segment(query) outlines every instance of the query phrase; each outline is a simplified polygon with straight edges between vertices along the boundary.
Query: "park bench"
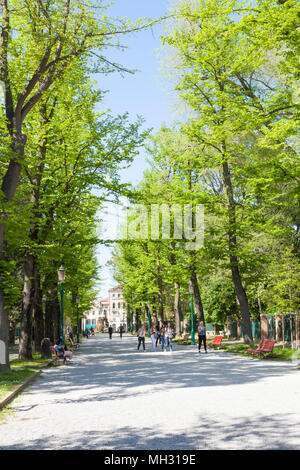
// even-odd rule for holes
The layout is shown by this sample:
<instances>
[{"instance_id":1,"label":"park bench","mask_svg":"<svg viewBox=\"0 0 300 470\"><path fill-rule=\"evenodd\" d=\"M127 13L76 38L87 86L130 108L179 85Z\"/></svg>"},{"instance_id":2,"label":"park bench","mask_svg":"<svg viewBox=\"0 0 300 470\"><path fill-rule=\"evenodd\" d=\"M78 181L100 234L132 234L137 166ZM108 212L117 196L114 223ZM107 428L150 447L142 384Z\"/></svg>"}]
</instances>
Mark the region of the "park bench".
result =
<instances>
[{"instance_id":1,"label":"park bench","mask_svg":"<svg viewBox=\"0 0 300 470\"><path fill-rule=\"evenodd\" d=\"M53 346L50 346L50 348L54 354L55 356L55 363L56 365L59 360L63 360L64 365L66 363L66 359L67 359L65 355L61 356L58 355L57 352Z\"/></svg>"},{"instance_id":2,"label":"park bench","mask_svg":"<svg viewBox=\"0 0 300 470\"><path fill-rule=\"evenodd\" d=\"M253 354L257 352L258 351L260 351L265 341L264 339L261 339L258 344L257 348L255 349L251 349L250 347L247 351L247 353L249 353Z\"/></svg>"},{"instance_id":3,"label":"park bench","mask_svg":"<svg viewBox=\"0 0 300 470\"><path fill-rule=\"evenodd\" d=\"M207 346L211 347L220 346L222 342L223 338L223 336L215 336L214 340L211 342L207 342Z\"/></svg>"},{"instance_id":4,"label":"park bench","mask_svg":"<svg viewBox=\"0 0 300 470\"><path fill-rule=\"evenodd\" d=\"M259 354L259 355L263 354L272 353L276 342L276 340L264 339L265 340L261 340L256 350L252 349L248 349L247 352L251 354Z\"/></svg>"}]
</instances>

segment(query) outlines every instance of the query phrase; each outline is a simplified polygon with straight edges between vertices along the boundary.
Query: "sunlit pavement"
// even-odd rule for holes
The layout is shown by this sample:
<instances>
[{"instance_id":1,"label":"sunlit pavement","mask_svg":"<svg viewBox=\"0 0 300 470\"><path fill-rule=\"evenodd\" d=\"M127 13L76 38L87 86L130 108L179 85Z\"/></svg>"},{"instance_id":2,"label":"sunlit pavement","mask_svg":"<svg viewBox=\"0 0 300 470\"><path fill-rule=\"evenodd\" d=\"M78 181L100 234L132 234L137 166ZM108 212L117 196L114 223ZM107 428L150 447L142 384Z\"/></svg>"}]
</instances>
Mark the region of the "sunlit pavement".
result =
<instances>
[{"instance_id":1,"label":"sunlit pavement","mask_svg":"<svg viewBox=\"0 0 300 470\"><path fill-rule=\"evenodd\" d=\"M293 363L276 362L245 358L219 351L198 354L196 346L174 346L173 353L159 351L151 352L150 340L146 344L146 352L137 351L137 338L125 335L122 340L115 334L111 340L105 335L98 335L85 340L70 364L44 370L41 377L11 404L11 408L14 412L7 415L6 422L0 425L0 449L148 449L152 450L239 449L300 449L300 372Z\"/></svg>"}]
</instances>

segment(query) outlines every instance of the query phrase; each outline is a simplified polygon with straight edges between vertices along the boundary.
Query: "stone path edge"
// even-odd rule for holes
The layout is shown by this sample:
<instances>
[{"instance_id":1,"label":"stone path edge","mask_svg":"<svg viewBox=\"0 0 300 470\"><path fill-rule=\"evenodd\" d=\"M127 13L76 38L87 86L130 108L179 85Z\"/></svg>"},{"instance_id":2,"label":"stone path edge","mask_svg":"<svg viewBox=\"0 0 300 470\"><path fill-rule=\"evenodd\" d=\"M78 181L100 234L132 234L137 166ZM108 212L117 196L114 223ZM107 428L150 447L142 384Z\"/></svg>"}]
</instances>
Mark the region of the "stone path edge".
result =
<instances>
[{"instance_id":1,"label":"stone path edge","mask_svg":"<svg viewBox=\"0 0 300 470\"><path fill-rule=\"evenodd\" d=\"M50 365L54 363L54 359L50 359L52 360L44 366L42 368L35 372L31 375L23 382L16 387L11 391L1 400L0 401L0 411L10 402L15 398L17 394L24 390L30 383L32 381L39 375L41 374L43 368L49 367Z\"/></svg>"}]
</instances>

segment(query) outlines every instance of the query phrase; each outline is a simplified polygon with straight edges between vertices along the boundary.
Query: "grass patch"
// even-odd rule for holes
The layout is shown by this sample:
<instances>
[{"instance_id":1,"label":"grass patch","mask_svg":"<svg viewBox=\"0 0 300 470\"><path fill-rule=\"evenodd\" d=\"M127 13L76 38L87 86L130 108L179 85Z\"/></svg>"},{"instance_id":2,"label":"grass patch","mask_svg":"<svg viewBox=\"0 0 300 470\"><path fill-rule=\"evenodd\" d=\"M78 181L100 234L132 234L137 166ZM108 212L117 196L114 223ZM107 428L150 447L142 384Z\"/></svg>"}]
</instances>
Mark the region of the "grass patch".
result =
<instances>
[{"instance_id":1,"label":"grass patch","mask_svg":"<svg viewBox=\"0 0 300 470\"><path fill-rule=\"evenodd\" d=\"M264 355L254 355L255 357L263 359L278 360L286 360L288 361L293 360L300 359L300 350L297 351L289 347L275 346L272 353L268 353ZM243 356L252 357L254 356L246 352L249 348L254 349L258 348L256 344L249 345L243 344L238 344L234 345L230 344L223 344L218 348L231 353L235 353Z\"/></svg>"},{"instance_id":2,"label":"grass patch","mask_svg":"<svg viewBox=\"0 0 300 470\"><path fill-rule=\"evenodd\" d=\"M33 356L32 360L22 361L17 358L10 361L10 366L13 368L39 368L47 364L50 360L51 359L41 359L41 358L40 354L34 353Z\"/></svg>"},{"instance_id":3,"label":"grass patch","mask_svg":"<svg viewBox=\"0 0 300 470\"><path fill-rule=\"evenodd\" d=\"M2 399L11 391L16 387L25 381L31 375L42 367L48 364L50 359L41 359L40 354L33 354L33 359L28 361L22 361L18 359L14 359L10 362L11 370L7 372L0 372L0 399Z\"/></svg>"},{"instance_id":4,"label":"grass patch","mask_svg":"<svg viewBox=\"0 0 300 470\"><path fill-rule=\"evenodd\" d=\"M13 368L7 372L2 372L0 375L0 399L2 399L12 390L23 382L37 370L33 368Z\"/></svg>"}]
</instances>

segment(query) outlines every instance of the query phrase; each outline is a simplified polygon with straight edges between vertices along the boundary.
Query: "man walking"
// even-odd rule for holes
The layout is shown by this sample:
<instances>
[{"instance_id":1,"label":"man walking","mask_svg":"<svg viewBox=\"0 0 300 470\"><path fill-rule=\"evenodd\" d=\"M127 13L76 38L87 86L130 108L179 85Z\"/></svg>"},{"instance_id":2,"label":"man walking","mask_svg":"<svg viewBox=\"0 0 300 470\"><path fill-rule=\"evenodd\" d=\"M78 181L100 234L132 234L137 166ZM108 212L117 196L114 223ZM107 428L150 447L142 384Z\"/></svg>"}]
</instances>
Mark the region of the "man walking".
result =
<instances>
[{"instance_id":1,"label":"man walking","mask_svg":"<svg viewBox=\"0 0 300 470\"><path fill-rule=\"evenodd\" d=\"M110 325L108 329L109 337L111 340L112 338L113 329L111 325Z\"/></svg>"},{"instance_id":2,"label":"man walking","mask_svg":"<svg viewBox=\"0 0 300 470\"><path fill-rule=\"evenodd\" d=\"M143 344L143 349L145 352L145 331L144 324L142 324L138 331L138 347L137 349L139 350L141 344Z\"/></svg>"},{"instance_id":3,"label":"man walking","mask_svg":"<svg viewBox=\"0 0 300 470\"><path fill-rule=\"evenodd\" d=\"M160 331L160 333L161 345L163 351L165 348L165 328L163 324Z\"/></svg>"},{"instance_id":4,"label":"man walking","mask_svg":"<svg viewBox=\"0 0 300 470\"><path fill-rule=\"evenodd\" d=\"M199 353L201 352L201 348L202 342L203 341L205 352L206 353L207 353L206 340L206 329L203 321L200 321L198 328L198 336L199 344L198 349Z\"/></svg>"}]
</instances>

